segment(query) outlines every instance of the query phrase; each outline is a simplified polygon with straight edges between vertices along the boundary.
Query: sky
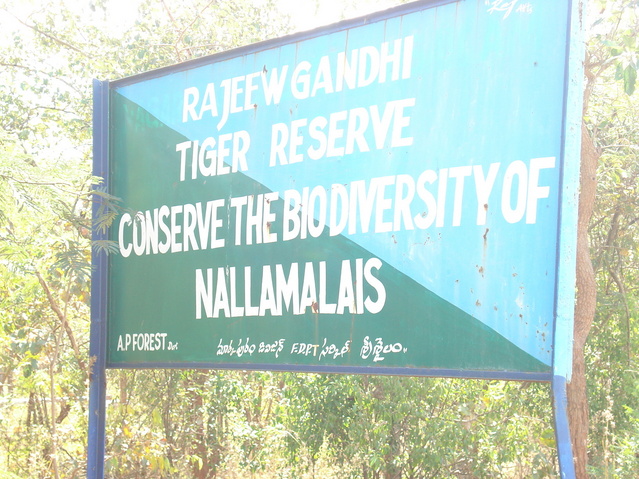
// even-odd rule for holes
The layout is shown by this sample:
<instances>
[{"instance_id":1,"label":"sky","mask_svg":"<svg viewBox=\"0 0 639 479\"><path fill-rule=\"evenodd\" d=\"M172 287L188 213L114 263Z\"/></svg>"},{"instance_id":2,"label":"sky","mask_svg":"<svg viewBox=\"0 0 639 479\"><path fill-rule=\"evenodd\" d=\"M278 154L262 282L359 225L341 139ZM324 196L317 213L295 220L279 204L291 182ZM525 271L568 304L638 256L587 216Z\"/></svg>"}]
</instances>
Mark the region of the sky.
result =
<instances>
[{"instance_id":1,"label":"sky","mask_svg":"<svg viewBox=\"0 0 639 479\"><path fill-rule=\"evenodd\" d=\"M384 10L398 4L400 0L275 0L278 7L282 13L290 15L295 31L304 31L338 22L344 19L358 17L372 12ZM135 15L126 15L125 12L137 9L138 0L111 0L110 4L114 15L112 15L114 28L126 28L127 18L131 18ZM264 0L251 0L255 3L264 3Z\"/></svg>"},{"instance_id":2,"label":"sky","mask_svg":"<svg viewBox=\"0 0 639 479\"><path fill-rule=\"evenodd\" d=\"M280 8L289 13L297 31L302 31L337 22L343 19L351 18L386 9L398 4L397 0L362 0L353 2L328 0L279 0Z\"/></svg>"}]
</instances>

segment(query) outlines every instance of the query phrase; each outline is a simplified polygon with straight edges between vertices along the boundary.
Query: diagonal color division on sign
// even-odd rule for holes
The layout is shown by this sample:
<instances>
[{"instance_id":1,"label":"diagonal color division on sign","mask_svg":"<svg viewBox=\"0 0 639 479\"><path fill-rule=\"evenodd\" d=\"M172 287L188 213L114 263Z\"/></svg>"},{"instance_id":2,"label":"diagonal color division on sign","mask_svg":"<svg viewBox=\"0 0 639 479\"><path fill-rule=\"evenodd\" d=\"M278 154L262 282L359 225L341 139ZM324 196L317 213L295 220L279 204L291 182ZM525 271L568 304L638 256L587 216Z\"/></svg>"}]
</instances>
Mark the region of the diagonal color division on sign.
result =
<instances>
[{"instance_id":1,"label":"diagonal color division on sign","mask_svg":"<svg viewBox=\"0 0 639 479\"><path fill-rule=\"evenodd\" d=\"M500 217L501 187L495 187L490 199L486 224L472 224L478 207L469 201L476 195L470 177L466 181L461 227L449 224L453 215L455 179L449 179L446 207L441 213L447 224L430 230L353 234L350 238L437 294L495 330L547 365L551 361L559 183L564 75L565 2L538 0L510 12L499 8L499 2L459 2L332 33L325 37L311 36L289 44L225 59L187 72L178 72L124 87L118 90L191 140L247 128L257 149L263 147L252 157L248 175L274 191L349 182L374 177L407 174L416 178L424 169L481 168L487 176L490 164L501 163L499 181L507 167L519 165L520 181L529 170L532 159L552 160L554 166L540 169L538 188L549 188L549 197L538 202L537 219L528 225L527 217L510 226ZM323 95L298 101L284 95L281 104L268 106L259 101L255 110L231 117L219 133L216 129L219 119L183 122L181 107L184 89L197 85L203 97L206 82L220 82L235 76L266 70L271 73L286 62L292 69L298 62L309 61L316 67L320 56L379 43L414 36L413 77L408 81L355 89L342 96ZM270 125L358 107L369 107L371 103L402 99L413 94L417 98L405 136L414 138L414 146L340 158L328 158L269 168ZM167 152L175 151L175 145L167 145Z\"/></svg>"},{"instance_id":2,"label":"diagonal color division on sign","mask_svg":"<svg viewBox=\"0 0 639 479\"><path fill-rule=\"evenodd\" d=\"M111 256L109 347L109 364L128 363L254 363L433 368L497 371L548 372L550 368L471 316L433 293L384 261L374 274L385 287L386 299L383 310L375 314L327 314L307 308L304 314L274 316L270 310L262 317L207 318L195 319L194 270L234 266L240 271L246 266L252 267L252 302L258 302L262 266L281 264L287 275L293 263L301 267L310 261L317 268L323 260L327 266L327 303L334 303L342 264L345 260L354 266L357 258L366 261L373 257L370 252L343 236L329 237L325 231L320 237L257 245L228 246L220 249L124 258ZM133 211L154 209L170 201L170 206L193 202L191 189L199 192L199 201L269 193L269 189L240 173L225 177L208 178L188 188L182 188L157 160L185 138L132 102L114 93L111 119L118 127L112 136L111 154L116 160L112 168L113 194L122 197L125 206ZM124 334L164 334L178 350L118 351L118 342ZM286 346L279 355L254 353L237 356L219 355L220 345L242 342L271 344L283 339ZM348 353L339 357L293 354L294 344L323 345L324 341L341 346L351 340ZM373 344L378 337L388 344L401 344L406 352L363 357L362 351L367 337ZM230 215L225 235L229 242L235 228ZM236 294L238 305L246 301L241 287ZM281 218L281 200L274 209L277 218ZM281 223L274 222L273 232L281 234ZM375 301L376 293L369 288L363 291ZM117 240L117 227L113 227L112 239Z\"/></svg>"}]
</instances>

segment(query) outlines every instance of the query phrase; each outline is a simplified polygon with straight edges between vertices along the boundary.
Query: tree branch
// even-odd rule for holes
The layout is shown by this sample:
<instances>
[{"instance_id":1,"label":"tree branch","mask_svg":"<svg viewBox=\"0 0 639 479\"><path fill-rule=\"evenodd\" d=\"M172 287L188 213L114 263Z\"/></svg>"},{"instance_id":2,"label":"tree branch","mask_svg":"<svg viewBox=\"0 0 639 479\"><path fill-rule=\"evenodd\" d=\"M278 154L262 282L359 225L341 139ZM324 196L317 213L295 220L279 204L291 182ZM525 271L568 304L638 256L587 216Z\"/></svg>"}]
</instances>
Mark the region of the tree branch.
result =
<instances>
[{"instance_id":1,"label":"tree branch","mask_svg":"<svg viewBox=\"0 0 639 479\"><path fill-rule=\"evenodd\" d=\"M47 297L49 305L57 317L64 329L73 349L76 359L83 374L85 381L88 377L88 370L86 364L82 358L77 341L76 341L75 336L67 320L66 316L53 296L47 283L38 270L35 270L35 274Z\"/></svg>"},{"instance_id":2,"label":"tree branch","mask_svg":"<svg viewBox=\"0 0 639 479\"><path fill-rule=\"evenodd\" d=\"M93 56L88 54L71 44L51 34L40 29L34 25L31 25L27 23L13 14L9 12L16 20L24 26L45 37L60 45L76 52L88 58L93 58Z\"/></svg>"},{"instance_id":3,"label":"tree branch","mask_svg":"<svg viewBox=\"0 0 639 479\"><path fill-rule=\"evenodd\" d=\"M0 62L0 66L10 68L14 68L24 70L28 72L33 73L44 75L48 77L53 80L59 81L79 94L84 94L76 86L60 77L48 72L41 70L36 69L22 65L14 63L10 63Z\"/></svg>"}]
</instances>

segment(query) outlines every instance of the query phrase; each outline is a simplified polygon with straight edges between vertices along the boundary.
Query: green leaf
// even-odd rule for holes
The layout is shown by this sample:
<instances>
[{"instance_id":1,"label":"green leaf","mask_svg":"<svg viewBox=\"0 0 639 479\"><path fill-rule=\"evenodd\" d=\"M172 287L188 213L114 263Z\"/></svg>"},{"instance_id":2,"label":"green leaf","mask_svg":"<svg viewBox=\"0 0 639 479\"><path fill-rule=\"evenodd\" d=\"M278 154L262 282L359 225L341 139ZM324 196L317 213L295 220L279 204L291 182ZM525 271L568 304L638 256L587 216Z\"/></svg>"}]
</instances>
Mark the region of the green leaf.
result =
<instances>
[{"instance_id":1,"label":"green leaf","mask_svg":"<svg viewBox=\"0 0 639 479\"><path fill-rule=\"evenodd\" d=\"M542 432L540 438L540 442L544 445L548 447L552 447L554 448L556 443L554 430L550 428L543 431Z\"/></svg>"},{"instance_id":2,"label":"green leaf","mask_svg":"<svg viewBox=\"0 0 639 479\"><path fill-rule=\"evenodd\" d=\"M632 95L635 90L636 81L637 77L637 72L635 66L631 65L628 65L623 72L624 90L627 95Z\"/></svg>"}]
</instances>

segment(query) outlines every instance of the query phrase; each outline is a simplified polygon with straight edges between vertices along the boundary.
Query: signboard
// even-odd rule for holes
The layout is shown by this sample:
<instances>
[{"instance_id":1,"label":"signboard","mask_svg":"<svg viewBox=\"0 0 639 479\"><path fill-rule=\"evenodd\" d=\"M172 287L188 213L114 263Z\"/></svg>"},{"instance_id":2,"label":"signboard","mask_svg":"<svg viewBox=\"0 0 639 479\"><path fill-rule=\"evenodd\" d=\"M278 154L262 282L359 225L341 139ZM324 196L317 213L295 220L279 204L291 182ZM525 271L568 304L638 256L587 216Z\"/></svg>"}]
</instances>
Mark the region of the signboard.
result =
<instances>
[{"instance_id":1,"label":"signboard","mask_svg":"<svg viewBox=\"0 0 639 479\"><path fill-rule=\"evenodd\" d=\"M565 120L570 2L553 0L515 1L421 1L374 16L224 53L109 84L108 148L110 193L121 199L121 207L109 233L120 252L108 258L107 359L108 367L201 367L497 377L548 380L552 374L560 236L566 125Z\"/></svg>"}]
</instances>

